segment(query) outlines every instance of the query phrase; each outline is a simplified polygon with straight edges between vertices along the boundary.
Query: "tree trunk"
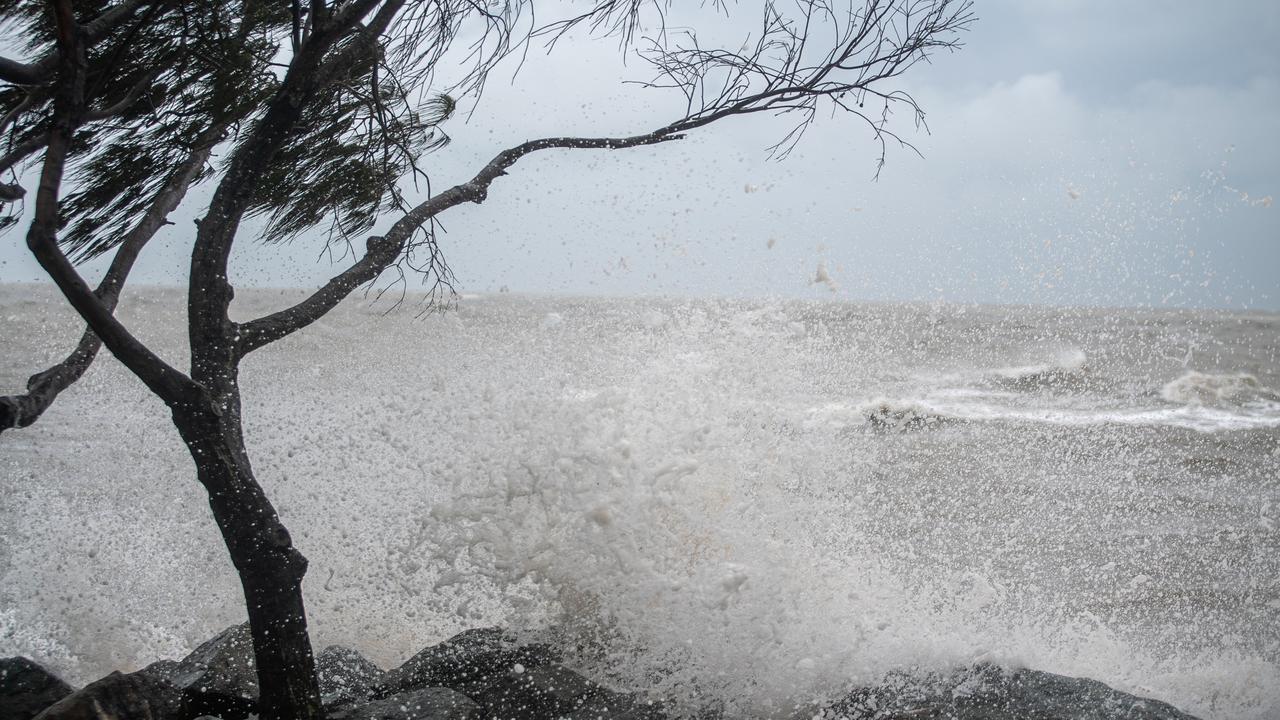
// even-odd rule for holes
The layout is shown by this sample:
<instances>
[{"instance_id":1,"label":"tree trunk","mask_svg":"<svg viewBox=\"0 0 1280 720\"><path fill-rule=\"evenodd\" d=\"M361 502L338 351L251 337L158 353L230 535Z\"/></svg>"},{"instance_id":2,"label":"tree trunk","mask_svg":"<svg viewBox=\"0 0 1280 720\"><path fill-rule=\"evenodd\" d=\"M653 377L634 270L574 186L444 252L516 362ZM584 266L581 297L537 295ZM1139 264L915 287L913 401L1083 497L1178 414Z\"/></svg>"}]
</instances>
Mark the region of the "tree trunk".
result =
<instances>
[{"instance_id":1,"label":"tree trunk","mask_svg":"<svg viewBox=\"0 0 1280 720\"><path fill-rule=\"evenodd\" d=\"M198 478L208 492L211 509L240 578L248 612L260 689L259 714L263 720L320 720L322 713L313 655L308 633L301 584L307 568L306 558L291 544L291 538L253 474L244 446L241 433L238 392L221 402L212 402L200 408L174 408L173 420L196 463Z\"/></svg>"}]
</instances>

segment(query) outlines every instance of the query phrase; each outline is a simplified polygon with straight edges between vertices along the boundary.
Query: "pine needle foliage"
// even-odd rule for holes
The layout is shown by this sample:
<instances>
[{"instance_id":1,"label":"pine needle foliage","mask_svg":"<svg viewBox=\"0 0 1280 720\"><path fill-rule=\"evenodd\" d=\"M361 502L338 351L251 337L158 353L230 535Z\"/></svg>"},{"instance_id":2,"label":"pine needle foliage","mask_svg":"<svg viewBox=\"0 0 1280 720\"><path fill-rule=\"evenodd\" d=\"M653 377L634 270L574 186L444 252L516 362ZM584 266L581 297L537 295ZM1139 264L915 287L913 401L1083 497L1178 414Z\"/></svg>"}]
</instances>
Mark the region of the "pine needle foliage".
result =
<instances>
[{"instance_id":1,"label":"pine needle foliage","mask_svg":"<svg viewBox=\"0 0 1280 720\"><path fill-rule=\"evenodd\" d=\"M278 89L290 56L294 17L287 2L257 0L164 0L150 4L90 48L86 84L93 110L105 116L78 131L68 166L69 188L61 204L59 242L68 255L80 262L112 251L194 144L214 129L217 141L237 142ZM397 184L424 154L443 146L449 139L438 126L452 114L457 103L434 98L414 108L420 94L402 84L380 45L369 45L324 91L324 96L306 107L304 119L262 181L246 212L269 219L261 240L283 242L320 225L343 237L368 230L381 212L401 206ZM26 167L44 137L53 97L45 88L10 85L0 88L0 115L7 118L2 150L16 157L0 170L16 174ZM0 13L14 34L29 38L27 50L33 53L51 47L53 31L44 1L0 2ZM86 23L118 3L96 0L76 5ZM217 164L209 165L198 179L216 176ZM0 224L0 230L17 222L16 213ZM411 59L403 46L396 58Z\"/></svg>"}]
</instances>

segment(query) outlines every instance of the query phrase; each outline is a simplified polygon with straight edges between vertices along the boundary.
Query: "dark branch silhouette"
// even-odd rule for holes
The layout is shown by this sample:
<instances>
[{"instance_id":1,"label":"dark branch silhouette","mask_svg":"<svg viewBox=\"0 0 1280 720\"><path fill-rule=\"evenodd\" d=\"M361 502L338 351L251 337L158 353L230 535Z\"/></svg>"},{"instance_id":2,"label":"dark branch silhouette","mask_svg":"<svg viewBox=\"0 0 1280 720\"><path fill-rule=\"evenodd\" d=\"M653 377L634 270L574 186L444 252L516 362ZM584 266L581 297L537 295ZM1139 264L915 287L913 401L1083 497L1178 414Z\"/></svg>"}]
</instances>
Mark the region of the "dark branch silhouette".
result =
<instances>
[{"instance_id":1,"label":"dark branch silhouette","mask_svg":"<svg viewBox=\"0 0 1280 720\"><path fill-rule=\"evenodd\" d=\"M168 215L176 209L207 163L212 149L226 131L225 126L211 129L199 138L187 159L175 169L153 200L151 206L130 232L125 236L94 293L108 312L114 312L123 286L143 248L167 222ZM27 382L27 393L0 397L0 432L13 427L26 427L35 422L52 404L59 394L77 381L91 365L101 345L101 340L93 330L87 328L73 352L60 362L30 377Z\"/></svg>"},{"instance_id":2,"label":"dark branch silhouette","mask_svg":"<svg viewBox=\"0 0 1280 720\"><path fill-rule=\"evenodd\" d=\"M322 717L301 583L308 567L254 473L243 435L240 366L246 355L317 321L353 292L388 272L425 274L434 300L446 299L454 281L438 242L438 216L459 204L484 202L496 181L530 153L546 150L624 150L674 141L726 118L767 113L796 120L771 151L785 157L820 111L847 112L865 124L878 148L877 173L891 141L910 147L889 122L899 107L921 124L924 115L912 96L886 85L939 49L953 49L972 18L969 0L799 0L794 7L765 0L759 27L736 48L703 46L694 31L674 29L671 3L660 0L597 0L585 10L539 25L530 0L374 0L265 2L260 0L92 0L90 20L78 21L71 0L6 5L3 26L24 32L39 59L30 63L0 58L0 130L6 142L0 157L0 201L22 198L21 174L40 167L38 190L28 218L27 247L89 328L64 361L31 377L25 394L0 399L0 428L30 425L86 370L103 346L170 407L173 425L188 449L243 591L259 681L258 715L269 720ZM400 187L405 178L432 183L422 160L449 142L442 127L465 97L474 113L489 73L508 57L517 65L536 40L551 48L578 33L611 36L654 69L647 90L680 92L686 109L649 131L625 137L554 137L528 141L500 152L470 179L411 204ZM188 277L189 373L173 368L143 343L114 315L123 285L140 253L195 183L212 186L212 198L196 225ZM327 227L330 247L365 235L364 252L331 280L294 306L239 324L228 316L234 293L227 266L246 217L266 217L261 240L276 243ZM73 263L113 252L113 261L97 290L91 290ZM437 88L437 65L462 58L468 65L454 85ZM736 6L712 2L718 13L736 12ZM208 160L221 141L221 163Z\"/></svg>"},{"instance_id":3,"label":"dark branch silhouette","mask_svg":"<svg viewBox=\"0 0 1280 720\"><path fill-rule=\"evenodd\" d=\"M502 152L483 168L472 180L445 190L415 207L394 224L386 235L369 237L363 257L308 298L290 308L240 325L240 355L245 354L309 325L322 317L355 289L374 280L401 256L414 233L438 214L452 207L466 202L481 203L487 198L489 185L525 155L540 150L559 148L582 149L622 149L679 139L683 136L664 129L653 133L623 138L550 138L529 142Z\"/></svg>"}]
</instances>

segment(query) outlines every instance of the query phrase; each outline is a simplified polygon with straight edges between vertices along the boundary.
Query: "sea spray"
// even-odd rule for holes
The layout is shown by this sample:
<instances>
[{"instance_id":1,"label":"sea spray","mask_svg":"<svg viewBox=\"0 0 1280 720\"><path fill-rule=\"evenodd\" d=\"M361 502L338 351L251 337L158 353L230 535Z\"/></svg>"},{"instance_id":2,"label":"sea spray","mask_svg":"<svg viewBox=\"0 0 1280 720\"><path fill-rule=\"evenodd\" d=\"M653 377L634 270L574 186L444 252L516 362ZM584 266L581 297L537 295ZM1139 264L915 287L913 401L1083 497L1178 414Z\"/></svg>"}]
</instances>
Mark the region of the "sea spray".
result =
<instances>
[{"instance_id":1,"label":"sea spray","mask_svg":"<svg viewBox=\"0 0 1280 720\"><path fill-rule=\"evenodd\" d=\"M1160 397L1168 402L1195 405L1219 406L1280 405L1280 392L1265 386L1255 376L1245 373L1207 373L1188 371L1163 386L1160 391Z\"/></svg>"},{"instance_id":2,"label":"sea spray","mask_svg":"<svg viewBox=\"0 0 1280 720\"><path fill-rule=\"evenodd\" d=\"M501 623L527 634L552 634L587 673L681 703L738 708L747 716L771 716L896 670L941 669L983 660L1092 677L1210 718L1268 718L1279 708L1280 541L1271 509L1280 504L1277 414L1265 406L1171 404L1159 391L1185 373L1186 347L1215 348L1194 358L1201 373L1252 374L1263 388L1280 387L1274 316L927 306L503 298L465 299L459 311L422 319L348 303L319 326L263 351L244 370L246 433L255 468L311 565L304 588L316 644L352 644L386 668L464 628ZM160 406L108 358L31 429L3 435L0 462L0 609L7 618L0 651L38 653L77 682L177 654L242 618L239 591L189 463ZM1053 363L1057 347L1084 352L1087 383L1027 390L992 386L992 370ZM967 420L908 432L871 432L862 409L881 401L922 406ZM161 313L129 316L124 318L178 358L183 338L177 318ZM245 292L237 317L262 314L290 298ZM25 370L51 349L26 348L12 359ZM49 321L26 311L15 322ZM40 336L13 326L12 337Z\"/></svg>"}]
</instances>

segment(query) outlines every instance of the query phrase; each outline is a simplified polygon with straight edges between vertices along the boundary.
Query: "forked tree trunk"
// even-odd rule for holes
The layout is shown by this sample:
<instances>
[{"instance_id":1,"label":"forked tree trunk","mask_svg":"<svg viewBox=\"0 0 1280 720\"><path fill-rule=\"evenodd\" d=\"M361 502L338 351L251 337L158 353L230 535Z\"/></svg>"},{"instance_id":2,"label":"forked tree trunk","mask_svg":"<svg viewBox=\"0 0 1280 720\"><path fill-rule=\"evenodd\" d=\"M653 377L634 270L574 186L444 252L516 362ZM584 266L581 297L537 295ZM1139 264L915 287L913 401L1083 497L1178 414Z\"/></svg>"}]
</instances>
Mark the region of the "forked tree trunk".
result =
<instances>
[{"instance_id":1,"label":"forked tree trunk","mask_svg":"<svg viewBox=\"0 0 1280 720\"><path fill-rule=\"evenodd\" d=\"M199 409L174 409L173 420L196 463L198 478L208 492L211 509L241 581L252 635L260 696L258 713L263 720L320 720L322 713L313 655L308 633L301 584L307 568L306 558L292 545L290 536L253 474L242 440L237 397ZM228 408L215 412L211 407Z\"/></svg>"}]
</instances>

